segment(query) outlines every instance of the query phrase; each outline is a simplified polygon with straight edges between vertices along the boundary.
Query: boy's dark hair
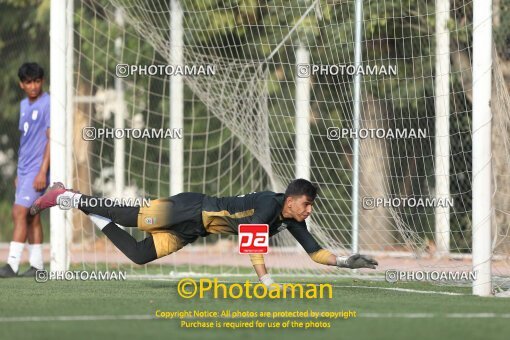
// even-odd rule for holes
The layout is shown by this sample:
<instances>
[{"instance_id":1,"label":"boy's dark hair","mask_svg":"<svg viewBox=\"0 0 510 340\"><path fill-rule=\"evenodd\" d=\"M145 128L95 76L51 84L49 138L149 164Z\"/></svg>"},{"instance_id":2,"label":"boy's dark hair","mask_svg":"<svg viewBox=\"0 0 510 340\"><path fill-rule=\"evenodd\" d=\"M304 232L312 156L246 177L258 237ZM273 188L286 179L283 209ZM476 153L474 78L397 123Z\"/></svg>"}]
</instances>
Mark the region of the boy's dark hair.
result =
<instances>
[{"instance_id":1,"label":"boy's dark hair","mask_svg":"<svg viewBox=\"0 0 510 340\"><path fill-rule=\"evenodd\" d=\"M22 64L18 71L18 76L21 82L22 81L29 81L39 79L43 79L44 77L44 70L39 64L30 62Z\"/></svg>"},{"instance_id":2,"label":"boy's dark hair","mask_svg":"<svg viewBox=\"0 0 510 340\"><path fill-rule=\"evenodd\" d=\"M316 197L318 192L318 188L316 185L305 179L296 179L289 183L285 192L285 197L294 196L300 196L305 195L313 201Z\"/></svg>"}]
</instances>

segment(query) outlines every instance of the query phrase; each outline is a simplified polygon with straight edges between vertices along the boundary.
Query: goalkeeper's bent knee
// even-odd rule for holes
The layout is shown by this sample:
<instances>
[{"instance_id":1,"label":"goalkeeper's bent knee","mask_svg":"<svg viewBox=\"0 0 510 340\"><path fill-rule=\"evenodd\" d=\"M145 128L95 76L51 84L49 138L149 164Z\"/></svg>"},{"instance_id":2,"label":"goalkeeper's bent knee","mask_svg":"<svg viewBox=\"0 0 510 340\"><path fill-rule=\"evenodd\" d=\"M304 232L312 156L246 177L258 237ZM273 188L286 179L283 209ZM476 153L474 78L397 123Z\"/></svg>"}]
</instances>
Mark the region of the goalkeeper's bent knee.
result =
<instances>
[{"instance_id":1,"label":"goalkeeper's bent knee","mask_svg":"<svg viewBox=\"0 0 510 340\"><path fill-rule=\"evenodd\" d=\"M170 254L177 251L185 246L186 244L182 239L175 235L169 232L160 232L152 234L157 255L157 259Z\"/></svg>"}]
</instances>

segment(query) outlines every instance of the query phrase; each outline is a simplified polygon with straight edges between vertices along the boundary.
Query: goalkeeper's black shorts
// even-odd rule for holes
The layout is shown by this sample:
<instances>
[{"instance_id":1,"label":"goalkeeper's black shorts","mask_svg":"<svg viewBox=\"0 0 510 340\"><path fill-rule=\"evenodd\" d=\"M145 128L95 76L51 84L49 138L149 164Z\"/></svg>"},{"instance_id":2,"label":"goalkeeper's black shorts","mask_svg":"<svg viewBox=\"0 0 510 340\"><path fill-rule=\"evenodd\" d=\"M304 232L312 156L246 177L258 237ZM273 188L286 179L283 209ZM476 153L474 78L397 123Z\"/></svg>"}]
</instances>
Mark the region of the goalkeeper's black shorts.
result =
<instances>
[{"instance_id":1,"label":"goalkeeper's black shorts","mask_svg":"<svg viewBox=\"0 0 510 340\"><path fill-rule=\"evenodd\" d=\"M170 233L178 237L185 244L194 242L200 236L206 236L207 234L202 222L202 202L205 195L198 193L181 193L174 196L155 200L147 207L141 207L139 211L137 224L139 229L150 233L154 235L160 233Z\"/></svg>"}]
</instances>

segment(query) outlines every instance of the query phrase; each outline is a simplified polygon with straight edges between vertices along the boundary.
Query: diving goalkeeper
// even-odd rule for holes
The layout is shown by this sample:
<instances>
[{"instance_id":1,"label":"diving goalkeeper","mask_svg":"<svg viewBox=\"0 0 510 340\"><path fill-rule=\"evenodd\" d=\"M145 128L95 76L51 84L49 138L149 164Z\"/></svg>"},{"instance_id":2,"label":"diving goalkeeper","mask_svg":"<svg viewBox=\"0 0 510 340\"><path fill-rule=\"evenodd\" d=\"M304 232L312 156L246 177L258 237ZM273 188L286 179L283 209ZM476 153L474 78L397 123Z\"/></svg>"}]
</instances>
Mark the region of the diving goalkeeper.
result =
<instances>
[{"instance_id":1,"label":"diving goalkeeper","mask_svg":"<svg viewBox=\"0 0 510 340\"><path fill-rule=\"evenodd\" d=\"M34 215L47 208L52 207L64 199L88 215L96 226L131 260L137 264L144 264L175 252L200 237L204 237L210 234L238 234L238 224L268 224L270 237L285 229L289 231L314 261L321 264L353 269L358 268L376 268L377 261L368 256L357 254L346 256L338 256L321 247L307 229L305 220L312 212L312 207L317 194L317 187L306 179L296 179L289 184L284 194L267 191L231 197L213 197L198 193L181 193L171 197L153 200L149 207L133 207L127 206L103 207L87 203L94 199L96 203L98 198L88 196L66 189L62 183L54 183L43 196L36 200L29 211ZM252 254L251 260L260 281L269 287L274 282L266 269L263 256L259 254ZM116 224L131 228L137 228L151 234L139 242Z\"/></svg>"}]
</instances>

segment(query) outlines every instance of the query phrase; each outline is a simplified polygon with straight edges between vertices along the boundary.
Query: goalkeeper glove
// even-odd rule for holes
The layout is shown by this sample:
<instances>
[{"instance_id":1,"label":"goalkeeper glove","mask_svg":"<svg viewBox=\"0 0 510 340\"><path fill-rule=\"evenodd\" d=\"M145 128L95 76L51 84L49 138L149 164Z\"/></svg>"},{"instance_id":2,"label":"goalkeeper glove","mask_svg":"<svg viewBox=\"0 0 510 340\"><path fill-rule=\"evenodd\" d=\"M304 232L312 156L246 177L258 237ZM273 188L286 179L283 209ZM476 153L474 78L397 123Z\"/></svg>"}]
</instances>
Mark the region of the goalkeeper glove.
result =
<instances>
[{"instance_id":1,"label":"goalkeeper glove","mask_svg":"<svg viewBox=\"0 0 510 340\"><path fill-rule=\"evenodd\" d=\"M367 268L376 269L378 262L370 256L363 255L359 254L354 254L349 256L337 256L336 260L336 264L338 267L354 269L361 268Z\"/></svg>"}]
</instances>

